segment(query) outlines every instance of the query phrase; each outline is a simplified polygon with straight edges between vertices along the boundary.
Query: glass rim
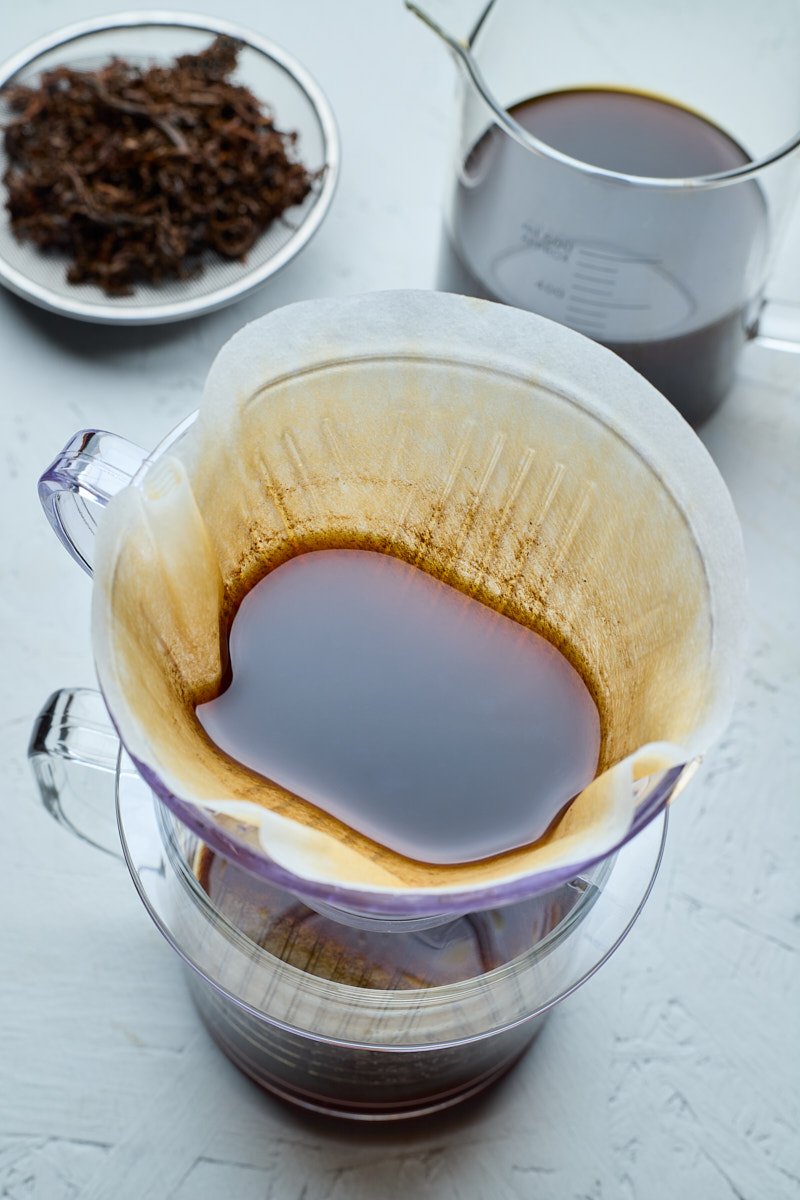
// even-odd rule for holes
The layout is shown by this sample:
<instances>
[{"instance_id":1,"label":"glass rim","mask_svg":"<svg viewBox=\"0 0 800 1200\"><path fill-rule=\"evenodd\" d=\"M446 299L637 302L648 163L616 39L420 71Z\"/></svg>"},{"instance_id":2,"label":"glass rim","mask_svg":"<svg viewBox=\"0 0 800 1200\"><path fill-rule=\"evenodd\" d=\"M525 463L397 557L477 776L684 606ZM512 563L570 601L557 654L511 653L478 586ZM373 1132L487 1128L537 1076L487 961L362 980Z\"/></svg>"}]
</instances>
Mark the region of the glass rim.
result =
<instances>
[{"instance_id":1,"label":"glass rim","mask_svg":"<svg viewBox=\"0 0 800 1200\"><path fill-rule=\"evenodd\" d=\"M416 889L408 893L399 907L396 892L387 887L363 887L307 878L281 866L247 838L218 826L213 812L202 808L172 790L152 764L137 757L126 747L136 771L173 814L213 849L243 868L263 877L269 882L315 900L341 907L347 906L375 917L404 915L407 919L452 914L500 906L549 890L596 866L598 862L621 849L653 819L666 804L670 795L694 769L691 761L663 770L650 777L651 787L639 797L629 828L609 849L568 866L556 865L539 874L516 874L479 887L476 883L443 889ZM160 458L191 428L199 415L196 411L187 415L142 461L131 481L133 487L141 486L151 464ZM120 741L125 746L124 738L101 684L100 689ZM540 381L540 385L563 399L573 400L550 382ZM610 425L614 432L620 434L616 426Z\"/></svg>"},{"instance_id":2,"label":"glass rim","mask_svg":"<svg viewBox=\"0 0 800 1200\"><path fill-rule=\"evenodd\" d=\"M273 969L285 968L298 973L312 991L319 984L323 992L331 988L338 993L363 1000L369 997L380 998L380 1004L406 1005L423 996L432 1000L460 1000L476 986L501 979L535 965L559 946L588 915L612 872L617 852L602 860L590 869L597 872L597 879L583 880L588 886L582 889L574 905L551 930L525 951L489 971L454 982L406 989L387 989L357 986L311 974L276 956L256 942L234 924L215 904L187 863L174 836L174 826L183 822L159 799L154 796L157 822L169 860L187 893L202 912L237 949L256 961L263 959ZM269 886L276 886L258 875L253 877ZM544 897L547 893L518 902L523 903ZM449 920L457 920L460 914L448 914ZM323 919L335 920L323 913Z\"/></svg>"},{"instance_id":3,"label":"glass rim","mask_svg":"<svg viewBox=\"0 0 800 1200\"><path fill-rule=\"evenodd\" d=\"M123 855L135 887L150 917L167 942L200 980L234 1005L261 1021L321 1043L373 1050L380 1049L400 1053L423 1050L428 1051L476 1042L506 1031L545 1014L589 980L618 949L638 919L652 891L662 863L668 827L668 809L662 810L658 843L644 890L634 903L622 929L591 965L543 1003L477 1032L446 1040L403 1042L366 1042L308 1029L261 1010L210 975L182 944L142 879L125 829L121 783L128 773L122 769L121 749L116 774L116 815ZM411 989L393 992L381 989L365 989L310 976L273 956L247 939L249 945L268 958L270 969L290 981L302 981L308 995L357 1007L366 1015L379 1011L388 1016L393 1010L398 1016L412 1008L443 1008L485 993L487 977L497 983L520 976L521 972L535 966L542 956L531 963L528 952L486 974L468 980L427 989ZM169 812L148 787L154 822L159 825L159 808ZM583 909L582 916L590 916L595 902ZM594 900L602 901L603 893L598 889ZM204 903L211 905L204 893ZM167 849L161 840L160 850Z\"/></svg>"},{"instance_id":4,"label":"glass rim","mask_svg":"<svg viewBox=\"0 0 800 1200\"><path fill-rule=\"evenodd\" d=\"M496 124L523 147L542 157L548 158L587 175L626 186L665 191L683 191L688 192L709 190L752 179L763 173L766 168L786 158L800 147L800 130L772 151L755 160L745 162L741 166L723 171L694 176L665 177L640 175L616 171L591 164L567 154L541 140L527 130L498 102L480 70L471 49L475 33L469 42L470 51L459 55L459 61L468 78L489 109ZM598 85L591 90L618 91L607 85ZM660 98L653 92L653 98Z\"/></svg>"}]
</instances>

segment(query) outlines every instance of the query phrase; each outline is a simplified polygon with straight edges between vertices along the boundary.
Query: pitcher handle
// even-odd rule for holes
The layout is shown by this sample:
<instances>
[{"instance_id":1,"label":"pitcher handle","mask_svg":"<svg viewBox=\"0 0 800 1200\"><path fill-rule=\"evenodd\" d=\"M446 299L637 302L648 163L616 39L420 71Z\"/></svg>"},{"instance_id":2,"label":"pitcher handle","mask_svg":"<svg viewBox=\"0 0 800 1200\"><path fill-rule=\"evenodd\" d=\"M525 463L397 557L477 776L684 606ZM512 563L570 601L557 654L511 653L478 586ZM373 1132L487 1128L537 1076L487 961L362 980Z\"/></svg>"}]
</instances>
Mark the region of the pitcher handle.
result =
<instances>
[{"instance_id":1,"label":"pitcher handle","mask_svg":"<svg viewBox=\"0 0 800 1200\"><path fill-rule=\"evenodd\" d=\"M147 452L124 438L102 430L84 430L75 434L41 477L38 484L39 498L51 526L61 542L73 558L88 574L92 574L93 546L99 512L115 494L129 483L148 456Z\"/></svg>"},{"instance_id":2,"label":"pitcher handle","mask_svg":"<svg viewBox=\"0 0 800 1200\"><path fill-rule=\"evenodd\" d=\"M751 334L752 339L758 344L769 349L800 353L800 303L796 302L774 300L768 297L764 301Z\"/></svg>"},{"instance_id":3,"label":"pitcher handle","mask_svg":"<svg viewBox=\"0 0 800 1200\"><path fill-rule=\"evenodd\" d=\"M28 747L28 756L44 808L59 823L82 840L112 856L122 859L116 822L115 789L120 749L120 744L100 692L85 688L65 688L53 693L43 706L34 723Z\"/></svg>"}]
</instances>

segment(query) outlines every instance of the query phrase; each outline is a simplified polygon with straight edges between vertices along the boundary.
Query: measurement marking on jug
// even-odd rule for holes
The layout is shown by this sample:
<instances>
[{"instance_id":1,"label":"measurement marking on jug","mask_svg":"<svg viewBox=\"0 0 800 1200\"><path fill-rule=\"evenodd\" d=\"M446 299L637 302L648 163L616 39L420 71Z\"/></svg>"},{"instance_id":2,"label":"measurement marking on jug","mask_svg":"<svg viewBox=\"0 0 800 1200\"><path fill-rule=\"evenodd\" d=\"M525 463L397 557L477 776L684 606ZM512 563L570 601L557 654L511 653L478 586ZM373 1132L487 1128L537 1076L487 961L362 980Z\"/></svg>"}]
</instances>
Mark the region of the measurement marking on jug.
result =
<instances>
[{"instance_id":1,"label":"measurement marking on jug","mask_svg":"<svg viewBox=\"0 0 800 1200\"><path fill-rule=\"evenodd\" d=\"M605 329L605 321L601 316L596 319L591 318L581 313L570 312L568 308L566 315L567 319L580 325L581 328L591 332L603 332Z\"/></svg>"},{"instance_id":2,"label":"measurement marking on jug","mask_svg":"<svg viewBox=\"0 0 800 1200\"><path fill-rule=\"evenodd\" d=\"M559 285L554 284L547 280L540 279L536 281L536 287L545 294L554 296L559 299L563 299L566 294L565 288Z\"/></svg>"},{"instance_id":3,"label":"measurement marking on jug","mask_svg":"<svg viewBox=\"0 0 800 1200\"><path fill-rule=\"evenodd\" d=\"M591 263L580 263L581 269L574 272L574 277L586 279L599 282L602 280L597 276L610 275L617 275L617 268L612 266L607 266ZM591 271L591 275L586 273Z\"/></svg>"},{"instance_id":4,"label":"measurement marking on jug","mask_svg":"<svg viewBox=\"0 0 800 1200\"><path fill-rule=\"evenodd\" d=\"M567 319L580 323L582 327L592 331L601 331L605 329L606 318L607 314L601 310L595 313L588 313L584 311L573 310L572 306L567 306L566 311L566 315Z\"/></svg>"},{"instance_id":5,"label":"measurement marking on jug","mask_svg":"<svg viewBox=\"0 0 800 1200\"><path fill-rule=\"evenodd\" d=\"M574 302L569 302L566 307L566 316L570 319L581 321L584 325L596 328L601 328L604 326L607 316L605 309L600 305L590 308L579 305Z\"/></svg>"},{"instance_id":6,"label":"measurement marking on jug","mask_svg":"<svg viewBox=\"0 0 800 1200\"><path fill-rule=\"evenodd\" d=\"M606 326L603 324L594 324L582 319L570 318L571 325L579 332L583 333L587 336L598 340L602 340L606 333Z\"/></svg>"},{"instance_id":7,"label":"measurement marking on jug","mask_svg":"<svg viewBox=\"0 0 800 1200\"><path fill-rule=\"evenodd\" d=\"M590 287L585 284L575 282L572 285L572 291L584 293L600 297L608 297L614 294L613 287L606 287L600 288Z\"/></svg>"},{"instance_id":8,"label":"measurement marking on jug","mask_svg":"<svg viewBox=\"0 0 800 1200\"><path fill-rule=\"evenodd\" d=\"M588 298L577 297L569 300L566 308L585 312L590 315L595 316L605 311L608 306L603 302L599 300Z\"/></svg>"},{"instance_id":9,"label":"measurement marking on jug","mask_svg":"<svg viewBox=\"0 0 800 1200\"><path fill-rule=\"evenodd\" d=\"M653 265L658 266L662 261L658 258L630 255L619 253L612 253L582 248L581 253L592 258L597 258L605 262L624 264L647 265ZM587 267L590 264L580 264Z\"/></svg>"},{"instance_id":10,"label":"measurement marking on jug","mask_svg":"<svg viewBox=\"0 0 800 1200\"><path fill-rule=\"evenodd\" d=\"M550 232L539 225L533 226L528 222L524 222L521 231L521 242L527 247L534 249L559 262L568 262L575 245L573 240Z\"/></svg>"}]
</instances>

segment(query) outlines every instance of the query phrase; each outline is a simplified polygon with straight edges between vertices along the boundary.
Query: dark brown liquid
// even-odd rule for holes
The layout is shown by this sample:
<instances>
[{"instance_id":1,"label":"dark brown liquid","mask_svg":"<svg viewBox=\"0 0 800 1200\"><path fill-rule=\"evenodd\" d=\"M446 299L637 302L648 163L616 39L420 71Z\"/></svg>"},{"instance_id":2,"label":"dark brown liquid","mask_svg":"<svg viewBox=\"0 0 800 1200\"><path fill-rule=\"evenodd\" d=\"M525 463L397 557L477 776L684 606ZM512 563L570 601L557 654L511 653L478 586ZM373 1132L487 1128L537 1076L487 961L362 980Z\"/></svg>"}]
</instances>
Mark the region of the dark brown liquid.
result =
<instances>
[{"instance_id":1,"label":"dark brown liquid","mask_svg":"<svg viewBox=\"0 0 800 1200\"><path fill-rule=\"evenodd\" d=\"M408 992L479 980L485 996L490 998L493 984L485 973L514 962L537 946L547 972L548 951L586 915L599 895L598 883L582 878L541 895L501 908L457 917L434 928L417 931L358 929L316 912L289 893L257 877L201 846L194 864L196 875L218 913L254 944L300 972L352 988ZM411 1110L457 1097L511 1065L538 1031L545 1016L521 1022L491 1037L459 1042L468 1032L457 993L452 996L453 1030L448 1036L453 1045L373 1049L355 1044L350 1016L342 1017L341 1040L312 1037L217 999L215 990L190 971L190 988L208 1029L230 1057L259 1083L287 1098L332 1112L407 1115ZM406 1041L413 1041L419 1009L407 1013Z\"/></svg>"},{"instance_id":2,"label":"dark brown liquid","mask_svg":"<svg viewBox=\"0 0 800 1200\"><path fill-rule=\"evenodd\" d=\"M494 125L470 151L457 183L440 263L439 288L517 305L571 326L612 349L648 378L692 423L698 424L720 403L732 383L736 360L757 304L767 213L761 189L752 181L714 189L664 189L627 186L596 178L522 146ZM639 177L688 178L730 170L750 161L744 150L716 125L676 104L636 93L598 89L582 89L534 97L509 109L516 121L540 140L579 161Z\"/></svg>"},{"instance_id":3,"label":"dark brown liquid","mask_svg":"<svg viewBox=\"0 0 800 1200\"><path fill-rule=\"evenodd\" d=\"M230 632L231 683L218 698L197 707L197 716L212 741L231 757L389 848L414 859L439 863L471 862L539 839L569 802L595 776L601 736L597 708L580 676L559 651L538 635L394 557L360 550L326 550L300 555L272 571L244 597Z\"/></svg>"}]
</instances>

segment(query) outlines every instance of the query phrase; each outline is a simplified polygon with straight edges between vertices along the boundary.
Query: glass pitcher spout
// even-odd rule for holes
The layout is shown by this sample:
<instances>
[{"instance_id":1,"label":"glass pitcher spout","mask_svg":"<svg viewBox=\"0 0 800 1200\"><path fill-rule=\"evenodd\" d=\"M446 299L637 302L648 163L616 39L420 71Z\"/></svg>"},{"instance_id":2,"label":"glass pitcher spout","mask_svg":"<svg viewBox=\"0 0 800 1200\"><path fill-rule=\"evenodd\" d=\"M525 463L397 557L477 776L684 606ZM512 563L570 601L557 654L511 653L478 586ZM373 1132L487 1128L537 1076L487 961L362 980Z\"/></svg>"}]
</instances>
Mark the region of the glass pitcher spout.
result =
<instances>
[{"instance_id":1,"label":"glass pitcher spout","mask_svg":"<svg viewBox=\"0 0 800 1200\"><path fill-rule=\"evenodd\" d=\"M428 9L424 8L410 0L405 0L406 8L423 22L429 28L460 58L470 58L469 45L469 38L461 38L445 29ZM495 0L491 0L485 11L492 7Z\"/></svg>"},{"instance_id":2,"label":"glass pitcher spout","mask_svg":"<svg viewBox=\"0 0 800 1200\"><path fill-rule=\"evenodd\" d=\"M452 48L461 48L469 54L471 45L487 17L496 4L498 0L474 0L469 16L471 23L468 31L462 35L446 30L436 14L437 3L420 5L410 0L405 0L406 8L415 15Z\"/></svg>"},{"instance_id":3,"label":"glass pitcher spout","mask_svg":"<svg viewBox=\"0 0 800 1200\"><path fill-rule=\"evenodd\" d=\"M471 48L473 42L485 20L496 4L496 0L490 0L480 11L468 34L460 36L445 29L427 7L424 8L410 0L405 0L406 8L433 32L450 50L462 72L463 78L470 83L501 119L508 118L503 106L495 100Z\"/></svg>"}]
</instances>

